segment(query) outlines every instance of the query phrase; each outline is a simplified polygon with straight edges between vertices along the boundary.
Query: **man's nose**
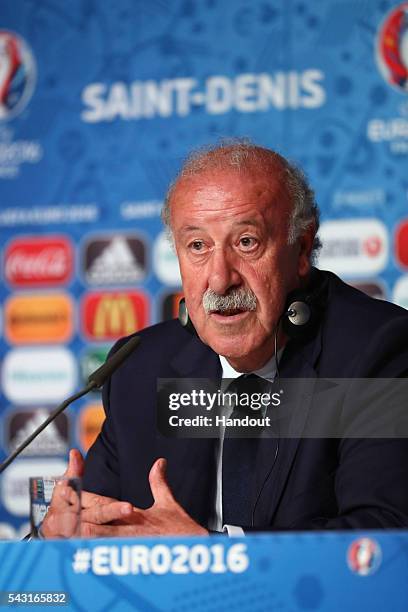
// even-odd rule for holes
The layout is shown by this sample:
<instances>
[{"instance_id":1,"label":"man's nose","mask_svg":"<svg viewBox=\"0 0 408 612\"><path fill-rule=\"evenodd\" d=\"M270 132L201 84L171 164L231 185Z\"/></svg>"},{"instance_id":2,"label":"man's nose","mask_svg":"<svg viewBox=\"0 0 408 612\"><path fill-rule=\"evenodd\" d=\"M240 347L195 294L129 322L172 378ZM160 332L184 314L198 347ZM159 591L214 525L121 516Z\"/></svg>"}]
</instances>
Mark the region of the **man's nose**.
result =
<instances>
[{"instance_id":1,"label":"man's nose","mask_svg":"<svg viewBox=\"0 0 408 612\"><path fill-rule=\"evenodd\" d=\"M208 284L209 288L218 294L221 295L225 294L231 287L235 287L241 284L242 280L233 255L224 249L214 249L211 259L208 280Z\"/></svg>"}]
</instances>

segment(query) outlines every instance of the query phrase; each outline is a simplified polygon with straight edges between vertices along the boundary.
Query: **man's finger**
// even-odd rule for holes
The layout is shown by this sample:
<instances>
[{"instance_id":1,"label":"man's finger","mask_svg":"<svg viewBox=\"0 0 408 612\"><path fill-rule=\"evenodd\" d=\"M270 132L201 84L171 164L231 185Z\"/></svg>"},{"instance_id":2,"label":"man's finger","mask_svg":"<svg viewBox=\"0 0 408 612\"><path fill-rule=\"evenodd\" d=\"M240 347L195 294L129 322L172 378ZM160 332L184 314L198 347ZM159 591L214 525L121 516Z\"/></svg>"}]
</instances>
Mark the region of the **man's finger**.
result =
<instances>
[{"instance_id":1,"label":"man's finger","mask_svg":"<svg viewBox=\"0 0 408 612\"><path fill-rule=\"evenodd\" d=\"M82 491L81 498L82 508L86 509L98 505L103 505L118 501L114 498L108 497L92 493L86 491Z\"/></svg>"},{"instance_id":2,"label":"man's finger","mask_svg":"<svg viewBox=\"0 0 408 612\"><path fill-rule=\"evenodd\" d=\"M78 497L76 493L63 481L58 481L54 487L51 502L51 509L58 511L65 510L71 503L71 494L74 493Z\"/></svg>"},{"instance_id":3,"label":"man's finger","mask_svg":"<svg viewBox=\"0 0 408 612\"><path fill-rule=\"evenodd\" d=\"M134 524L122 525L100 525L81 521L81 537L87 538L100 537L124 537L140 534L138 529Z\"/></svg>"},{"instance_id":4,"label":"man's finger","mask_svg":"<svg viewBox=\"0 0 408 612\"><path fill-rule=\"evenodd\" d=\"M84 460L81 453L78 449L71 449L69 453L69 461L68 466L63 476L69 478L82 477L84 470Z\"/></svg>"},{"instance_id":5,"label":"man's finger","mask_svg":"<svg viewBox=\"0 0 408 612\"><path fill-rule=\"evenodd\" d=\"M160 505L164 505L175 502L174 498L166 479L166 467L167 463L164 458L159 458L153 465L149 474L149 479L151 490L155 503Z\"/></svg>"},{"instance_id":6,"label":"man's finger","mask_svg":"<svg viewBox=\"0 0 408 612\"><path fill-rule=\"evenodd\" d=\"M127 502L113 502L109 504L97 505L88 509L82 510L81 519L83 522L101 525L109 523L116 520L125 519L132 515L133 509L132 505Z\"/></svg>"}]
</instances>

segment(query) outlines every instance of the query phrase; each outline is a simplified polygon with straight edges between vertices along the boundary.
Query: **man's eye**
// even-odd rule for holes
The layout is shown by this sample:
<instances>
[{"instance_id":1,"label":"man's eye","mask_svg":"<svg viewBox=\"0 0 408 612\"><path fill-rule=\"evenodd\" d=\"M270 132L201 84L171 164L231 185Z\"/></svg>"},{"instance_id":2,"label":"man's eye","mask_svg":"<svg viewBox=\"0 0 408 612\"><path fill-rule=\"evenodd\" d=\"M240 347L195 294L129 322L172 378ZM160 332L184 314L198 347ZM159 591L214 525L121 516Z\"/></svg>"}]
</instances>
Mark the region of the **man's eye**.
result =
<instances>
[{"instance_id":1,"label":"man's eye","mask_svg":"<svg viewBox=\"0 0 408 612\"><path fill-rule=\"evenodd\" d=\"M199 240L194 240L190 245L190 249L197 252L202 250L204 245L203 246L203 242Z\"/></svg>"},{"instance_id":2,"label":"man's eye","mask_svg":"<svg viewBox=\"0 0 408 612\"><path fill-rule=\"evenodd\" d=\"M247 237L242 237L239 242L241 247L242 247L247 250L249 250L257 246L257 240L254 238L246 236Z\"/></svg>"}]
</instances>

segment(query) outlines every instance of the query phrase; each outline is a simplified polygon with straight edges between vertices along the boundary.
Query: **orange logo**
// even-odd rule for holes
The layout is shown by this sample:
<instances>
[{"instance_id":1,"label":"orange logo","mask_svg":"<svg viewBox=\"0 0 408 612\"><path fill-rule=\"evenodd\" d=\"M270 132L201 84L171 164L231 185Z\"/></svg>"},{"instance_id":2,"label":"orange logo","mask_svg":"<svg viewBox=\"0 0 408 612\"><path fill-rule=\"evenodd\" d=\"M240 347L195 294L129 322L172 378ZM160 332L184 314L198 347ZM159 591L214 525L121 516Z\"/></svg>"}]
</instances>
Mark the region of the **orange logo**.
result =
<instances>
[{"instance_id":1,"label":"orange logo","mask_svg":"<svg viewBox=\"0 0 408 612\"><path fill-rule=\"evenodd\" d=\"M85 334L89 339L96 340L113 340L132 333L143 328L147 325L147 299L145 295L139 292L120 292L116 293L104 292L99 292L86 295L83 304L83 329Z\"/></svg>"},{"instance_id":2,"label":"orange logo","mask_svg":"<svg viewBox=\"0 0 408 612\"><path fill-rule=\"evenodd\" d=\"M105 418L105 415L102 404L91 404L85 407L83 411L81 412L79 420L80 429L79 434L80 443L86 453L87 452L96 439L100 431Z\"/></svg>"},{"instance_id":3,"label":"orange logo","mask_svg":"<svg viewBox=\"0 0 408 612\"><path fill-rule=\"evenodd\" d=\"M9 342L14 344L59 343L67 342L71 338L73 331L73 307L70 298L64 294L31 295L13 296L7 302L5 308L5 334Z\"/></svg>"}]
</instances>

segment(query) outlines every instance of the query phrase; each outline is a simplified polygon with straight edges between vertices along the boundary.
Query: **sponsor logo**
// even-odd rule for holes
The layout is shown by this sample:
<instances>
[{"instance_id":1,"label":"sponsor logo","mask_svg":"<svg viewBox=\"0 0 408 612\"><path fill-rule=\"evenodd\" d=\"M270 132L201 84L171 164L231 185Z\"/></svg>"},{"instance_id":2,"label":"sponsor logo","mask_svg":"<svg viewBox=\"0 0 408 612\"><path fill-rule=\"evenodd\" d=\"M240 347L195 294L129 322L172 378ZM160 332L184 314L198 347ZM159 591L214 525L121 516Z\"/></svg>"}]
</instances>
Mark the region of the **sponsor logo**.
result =
<instances>
[{"instance_id":1,"label":"sponsor logo","mask_svg":"<svg viewBox=\"0 0 408 612\"><path fill-rule=\"evenodd\" d=\"M377 62L381 73L387 83L402 92L408 92L408 2L403 2L391 10L387 15L381 24L377 35L376 54Z\"/></svg>"},{"instance_id":2,"label":"sponsor logo","mask_svg":"<svg viewBox=\"0 0 408 612\"><path fill-rule=\"evenodd\" d=\"M404 268L408 268L408 220L405 220L398 225L395 236L395 253L398 264Z\"/></svg>"},{"instance_id":3,"label":"sponsor logo","mask_svg":"<svg viewBox=\"0 0 408 612\"><path fill-rule=\"evenodd\" d=\"M185 117L201 108L209 115L225 114L233 111L244 113L264 112L270 109L282 110L299 108L310 109L321 107L325 103L326 94L323 84L325 76L319 69L307 69L303 71L279 71L271 74L265 73L252 73L240 74L233 78L222 75L211 76L203 82L191 77L161 80L135 81L130 83L118 82L108 85L102 82L91 83L83 89L82 98L85 108L80 115L83 121L93 123L118 119L129 121L162 117L167 118L173 116Z\"/></svg>"},{"instance_id":4,"label":"sponsor logo","mask_svg":"<svg viewBox=\"0 0 408 612\"><path fill-rule=\"evenodd\" d=\"M404 308L408 309L408 274L398 279L394 287L392 301L396 304Z\"/></svg>"},{"instance_id":5,"label":"sponsor logo","mask_svg":"<svg viewBox=\"0 0 408 612\"><path fill-rule=\"evenodd\" d=\"M101 341L114 340L122 336L128 335L145 327L148 322L148 301L146 296L140 292L97 292L85 296L82 303L82 321L83 333L88 339Z\"/></svg>"},{"instance_id":6,"label":"sponsor logo","mask_svg":"<svg viewBox=\"0 0 408 612\"><path fill-rule=\"evenodd\" d=\"M361 576L367 576L373 574L380 566L382 558L382 553L379 544L372 538L363 537L353 541L348 549L347 556L347 562L351 571Z\"/></svg>"},{"instance_id":7,"label":"sponsor logo","mask_svg":"<svg viewBox=\"0 0 408 612\"><path fill-rule=\"evenodd\" d=\"M323 244L319 259L319 266L324 269L328 269L340 275L352 276L377 274L385 268L388 257L388 234L385 225L375 218L361 219L328 221L322 224L319 234Z\"/></svg>"},{"instance_id":8,"label":"sponsor logo","mask_svg":"<svg viewBox=\"0 0 408 612\"><path fill-rule=\"evenodd\" d=\"M47 427L22 453L21 456L47 455L65 455L68 450L68 415L61 413ZM24 441L49 417L51 410L43 408L23 411L15 411L8 417L7 434L7 444L10 452L12 452Z\"/></svg>"},{"instance_id":9,"label":"sponsor logo","mask_svg":"<svg viewBox=\"0 0 408 612\"><path fill-rule=\"evenodd\" d=\"M162 299L161 310L161 321L173 319L178 317L179 305L180 300L183 296L183 291L169 293L164 295Z\"/></svg>"},{"instance_id":10,"label":"sponsor logo","mask_svg":"<svg viewBox=\"0 0 408 612\"><path fill-rule=\"evenodd\" d=\"M170 242L166 231L162 231L158 236L154 244L153 251L153 265L155 273L159 280L164 284L172 286L181 286L181 279L178 260L174 248Z\"/></svg>"},{"instance_id":11,"label":"sponsor logo","mask_svg":"<svg viewBox=\"0 0 408 612\"><path fill-rule=\"evenodd\" d=\"M102 427L102 425L105 419L105 414L101 403L96 403L95 404L91 404L85 407L81 412L79 420L79 439L85 453L87 452L96 439Z\"/></svg>"},{"instance_id":12,"label":"sponsor logo","mask_svg":"<svg viewBox=\"0 0 408 612\"><path fill-rule=\"evenodd\" d=\"M42 343L61 343L66 342L71 338L73 331L73 306L69 297L64 294L48 294L40 295L22 295L9 298L5 306L5 335L10 343L19 344Z\"/></svg>"},{"instance_id":13,"label":"sponsor logo","mask_svg":"<svg viewBox=\"0 0 408 612\"><path fill-rule=\"evenodd\" d=\"M7 281L15 287L26 287L60 285L68 282L71 276L73 267L73 253L71 244L66 238L49 236L13 240L8 246L5 252L4 263L4 274Z\"/></svg>"},{"instance_id":14,"label":"sponsor logo","mask_svg":"<svg viewBox=\"0 0 408 612\"><path fill-rule=\"evenodd\" d=\"M43 402L50 403L62 401L65 397L71 394L76 384L76 362L71 352L62 347L54 348L49 347L45 348L19 348L8 352L4 359L1 374L3 392L11 403L23 405L31 405L35 402Z\"/></svg>"},{"instance_id":15,"label":"sponsor logo","mask_svg":"<svg viewBox=\"0 0 408 612\"><path fill-rule=\"evenodd\" d=\"M402 94L408 93L408 2L402 2L388 13L379 28L376 44L376 58L380 72L387 84ZM367 124L367 139L374 144L384 143L394 156L408 155L408 104L406 100L399 105L399 116L390 117L372 117Z\"/></svg>"},{"instance_id":16,"label":"sponsor logo","mask_svg":"<svg viewBox=\"0 0 408 612\"><path fill-rule=\"evenodd\" d=\"M31 98L34 88L36 77L36 67L34 57L27 43L22 37L11 31L5 30L0 30L0 120L7 120L12 118L21 113Z\"/></svg>"},{"instance_id":17,"label":"sponsor logo","mask_svg":"<svg viewBox=\"0 0 408 612\"><path fill-rule=\"evenodd\" d=\"M98 347L87 349L82 355L80 359L80 365L81 377L84 384L86 384L90 375L91 374L100 367L101 367L106 360L110 347Z\"/></svg>"},{"instance_id":18,"label":"sponsor logo","mask_svg":"<svg viewBox=\"0 0 408 612\"><path fill-rule=\"evenodd\" d=\"M84 249L83 258L83 265L86 282L91 285L120 284L131 284L139 282L145 277L146 269L146 251L144 243L139 238L126 235L115 234L115 235L103 237L97 237L87 242Z\"/></svg>"},{"instance_id":19,"label":"sponsor logo","mask_svg":"<svg viewBox=\"0 0 408 612\"><path fill-rule=\"evenodd\" d=\"M24 517L28 517L30 513L30 506L28 480L30 477L47 476L54 477L62 475L66 468L66 462L62 460L56 459L42 460L24 459L11 465L4 473L1 484L2 503L6 510L11 514Z\"/></svg>"},{"instance_id":20,"label":"sponsor logo","mask_svg":"<svg viewBox=\"0 0 408 612\"><path fill-rule=\"evenodd\" d=\"M349 284L359 290L371 297L378 299L386 299L386 295L385 290L383 285L375 281L366 281L364 282L350 282Z\"/></svg>"},{"instance_id":21,"label":"sponsor logo","mask_svg":"<svg viewBox=\"0 0 408 612\"><path fill-rule=\"evenodd\" d=\"M17 116L25 109L33 93L36 79L36 67L34 57L26 41L14 32L6 30L0 30L0 121L7 121ZM0 133L0 178L7 179L13 179L19 174L20 166L25 163L32 164L38 163L43 155L43 149L41 143L35 140L13 140L13 131L3 123Z\"/></svg>"}]
</instances>

